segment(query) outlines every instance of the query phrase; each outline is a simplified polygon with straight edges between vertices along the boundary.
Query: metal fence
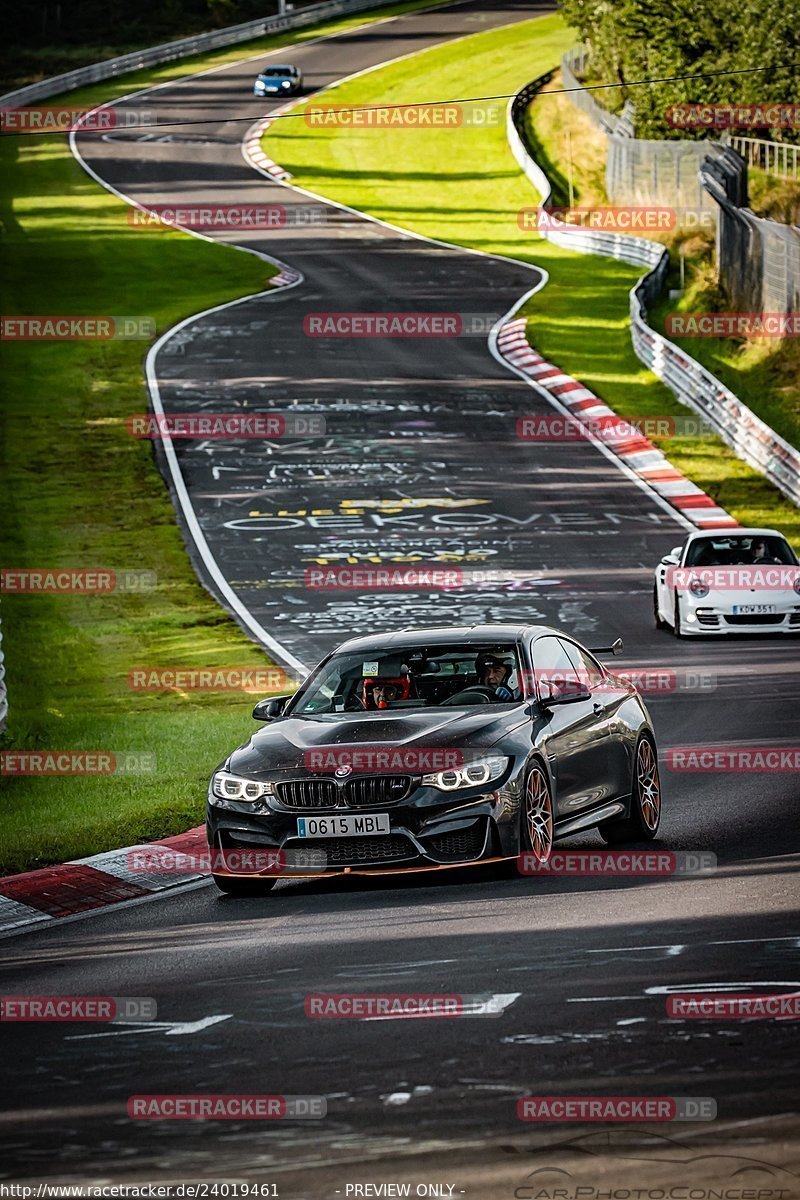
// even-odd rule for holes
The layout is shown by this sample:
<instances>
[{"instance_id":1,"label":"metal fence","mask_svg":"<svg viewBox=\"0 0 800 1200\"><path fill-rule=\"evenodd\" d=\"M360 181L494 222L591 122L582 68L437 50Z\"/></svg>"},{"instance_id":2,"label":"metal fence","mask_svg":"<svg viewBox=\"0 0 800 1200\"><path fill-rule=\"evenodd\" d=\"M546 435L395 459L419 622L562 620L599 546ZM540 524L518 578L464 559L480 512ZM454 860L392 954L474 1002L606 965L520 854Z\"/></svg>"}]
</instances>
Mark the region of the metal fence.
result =
<instances>
[{"instance_id":1,"label":"metal fence","mask_svg":"<svg viewBox=\"0 0 800 1200\"><path fill-rule=\"evenodd\" d=\"M728 135L723 139L732 149L736 150L749 165L757 167L771 175L796 179L800 178L800 146L744 136Z\"/></svg>"},{"instance_id":2,"label":"metal fence","mask_svg":"<svg viewBox=\"0 0 800 1200\"><path fill-rule=\"evenodd\" d=\"M572 102L608 137L606 172L606 190L611 204L670 206L714 216L717 211L699 181L699 169L709 151L709 142L647 140L634 137L635 109L630 100L626 101L621 115L617 116L603 107L581 84L588 60L588 47L581 46L563 55L561 63L562 76Z\"/></svg>"},{"instance_id":3,"label":"metal fence","mask_svg":"<svg viewBox=\"0 0 800 1200\"><path fill-rule=\"evenodd\" d=\"M591 93L581 83L588 61L589 51L587 46L580 46L562 55L561 70L564 87L570 91L570 100L585 113L595 125L608 135L619 133L622 136L633 137L634 107L630 101L626 101L622 114L618 116L611 112L598 102Z\"/></svg>"},{"instance_id":4,"label":"metal fence","mask_svg":"<svg viewBox=\"0 0 800 1200\"><path fill-rule=\"evenodd\" d=\"M741 156L733 149L727 147L702 163L700 175L703 186L720 210L717 225L717 267L721 286L734 312L800 313L800 228L756 216L747 205L747 167Z\"/></svg>"},{"instance_id":5,"label":"metal fence","mask_svg":"<svg viewBox=\"0 0 800 1200\"><path fill-rule=\"evenodd\" d=\"M166 43L113 58L37 82L0 97L0 104L7 106L28 104L80 87L134 71L259 38L267 34L300 28L335 16L380 7L388 0L323 0L283 16L272 16Z\"/></svg>"},{"instance_id":6,"label":"metal fence","mask_svg":"<svg viewBox=\"0 0 800 1200\"><path fill-rule=\"evenodd\" d=\"M650 268L630 291L630 315L632 343L637 356L652 372L672 389L679 401L701 416L739 457L762 473L796 504L800 506L800 452L778 435L698 362L647 324L647 307L662 293L669 267L669 256L665 247L657 243L623 234L611 234L582 229L565 233L542 229L542 237L568 249L610 257L636 265L645 265ZM524 115L528 105L548 77L541 77L522 89L509 103L507 126L508 140L518 163L541 197L541 207L546 210L551 192L550 182L532 156L524 141Z\"/></svg>"},{"instance_id":7,"label":"metal fence","mask_svg":"<svg viewBox=\"0 0 800 1200\"><path fill-rule=\"evenodd\" d=\"M0 627L0 734L4 732L7 724L8 712L8 703L6 679L4 656L2 648L2 631Z\"/></svg>"}]
</instances>

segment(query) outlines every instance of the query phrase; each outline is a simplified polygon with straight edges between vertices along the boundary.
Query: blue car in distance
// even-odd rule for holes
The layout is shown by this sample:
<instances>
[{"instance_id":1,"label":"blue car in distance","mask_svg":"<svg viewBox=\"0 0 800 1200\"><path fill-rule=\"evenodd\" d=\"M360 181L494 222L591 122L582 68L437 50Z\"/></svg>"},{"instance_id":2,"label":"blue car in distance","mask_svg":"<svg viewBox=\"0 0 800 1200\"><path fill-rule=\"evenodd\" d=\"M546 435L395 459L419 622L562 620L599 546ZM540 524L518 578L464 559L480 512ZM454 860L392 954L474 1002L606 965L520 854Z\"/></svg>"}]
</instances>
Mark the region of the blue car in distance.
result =
<instances>
[{"instance_id":1,"label":"blue car in distance","mask_svg":"<svg viewBox=\"0 0 800 1200\"><path fill-rule=\"evenodd\" d=\"M302 87L303 79L301 71L293 65L280 64L282 65L268 65L259 73L254 83L253 94L257 97L288 95L298 94Z\"/></svg>"}]
</instances>

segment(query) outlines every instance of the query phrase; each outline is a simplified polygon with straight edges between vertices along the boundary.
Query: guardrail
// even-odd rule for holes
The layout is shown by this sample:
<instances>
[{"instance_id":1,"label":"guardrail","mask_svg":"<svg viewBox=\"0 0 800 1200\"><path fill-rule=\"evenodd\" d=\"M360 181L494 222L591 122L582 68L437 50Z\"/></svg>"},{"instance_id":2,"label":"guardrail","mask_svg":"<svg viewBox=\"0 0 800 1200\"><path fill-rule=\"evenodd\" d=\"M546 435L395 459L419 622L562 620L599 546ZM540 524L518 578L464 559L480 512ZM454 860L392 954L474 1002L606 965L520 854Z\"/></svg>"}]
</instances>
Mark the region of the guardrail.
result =
<instances>
[{"instance_id":1,"label":"guardrail","mask_svg":"<svg viewBox=\"0 0 800 1200\"><path fill-rule=\"evenodd\" d=\"M2 631L0 627L0 734L4 732L7 724L8 712L8 701L6 679L4 657L2 646Z\"/></svg>"},{"instance_id":2,"label":"guardrail","mask_svg":"<svg viewBox=\"0 0 800 1200\"><path fill-rule=\"evenodd\" d=\"M671 388L680 402L702 417L738 456L764 475L794 503L800 506L800 452L777 434L697 361L647 324L647 305L662 293L669 267L668 250L659 243L622 234L612 234L580 228L563 233L543 227L540 232L547 240L565 248L612 258L635 265L647 265L648 271L630 291L630 314L632 343L638 358L659 378ZM550 182L529 151L524 139L524 115L531 101L551 74L539 77L520 90L508 104L507 137L517 162L541 197L539 208L547 212L551 193Z\"/></svg>"},{"instance_id":3,"label":"guardrail","mask_svg":"<svg viewBox=\"0 0 800 1200\"><path fill-rule=\"evenodd\" d=\"M331 17L384 6L389 0L323 0L283 16L272 16L166 43L119 56L34 83L0 97L0 104L6 107L31 103L83 86L122 75L132 71L176 60L258 38L267 34L303 27Z\"/></svg>"},{"instance_id":4,"label":"guardrail","mask_svg":"<svg viewBox=\"0 0 800 1200\"><path fill-rule=\"evenodd\" d=\"M737 135L726 135L723 140L741 155L748 164L759 168L772 175L797 179L800 175L800 145L774 142L769 140Z\"/></svg>"}]
</instances>

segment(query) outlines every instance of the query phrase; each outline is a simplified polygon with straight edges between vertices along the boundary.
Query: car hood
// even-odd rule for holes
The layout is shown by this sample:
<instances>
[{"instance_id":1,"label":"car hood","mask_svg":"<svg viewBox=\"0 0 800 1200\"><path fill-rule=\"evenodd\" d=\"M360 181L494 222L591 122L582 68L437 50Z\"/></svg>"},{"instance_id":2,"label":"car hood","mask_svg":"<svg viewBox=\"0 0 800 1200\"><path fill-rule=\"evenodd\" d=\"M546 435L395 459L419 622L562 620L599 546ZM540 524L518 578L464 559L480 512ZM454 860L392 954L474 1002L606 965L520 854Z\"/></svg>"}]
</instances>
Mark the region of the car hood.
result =
<instances>
[{"instance_id":1,"label":"car hood","mask_svg":"<svg viewBox=\"0 0 800 1200\"><path fill-rule=\"evenodd\" d=\"M294 80L290 77L284 76L258 75L257 80L268 85L279 85L284 82L290 83Z\"/></svg>"},{"instance_id":2,"label":"car hood","mask_svg":"<svg viewBox=\"0 0 800 1200\"><path fill-rule=\"evenodd\" d=\"M527 719L523 705L504 706L499 714L488 713L484 705L466 712L462 709L383 712L363 714L323 714L301 718L280 719L255 733L247 744L238 748L230 757L230 770L250 776L285 770L313 770L320 758L311 759L311 751L328 749L334 752L380 749L408 749L418 753L430 750L467 750L471 752L487 750L508 732ZM410 763L417 761L413 755L409 755ZM417 773L409 766L409 773Z\"/></svg>"}]
</instances>

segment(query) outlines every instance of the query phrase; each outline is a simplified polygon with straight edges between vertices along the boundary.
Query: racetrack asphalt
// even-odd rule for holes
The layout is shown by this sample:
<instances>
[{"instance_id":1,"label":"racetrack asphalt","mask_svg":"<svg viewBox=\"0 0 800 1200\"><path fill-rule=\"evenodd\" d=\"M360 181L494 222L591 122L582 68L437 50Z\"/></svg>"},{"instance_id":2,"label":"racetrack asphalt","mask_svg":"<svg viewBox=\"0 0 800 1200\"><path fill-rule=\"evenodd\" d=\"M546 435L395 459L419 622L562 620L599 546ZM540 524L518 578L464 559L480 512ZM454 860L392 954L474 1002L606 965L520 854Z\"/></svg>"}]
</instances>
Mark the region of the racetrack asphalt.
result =
<instances>
[{"instance_id":1,"label":"racetrack asphalt","mask_svg":"<svg viewBox=\"0 0 800 1200\"><path fill-rule=\"evenodd\" d=\"M661 846L716 853L720 867L710 875L660 879L512 878L497 868L412 876L282 883L264 899L222 899L211 885L15 939L3 946L2 993L156 997L159 1022L200 1023L195 1030L21 1024L5 1031L15 1044L2 1067L3 1179L274 1181L283 1196L341 1196L360 1182L442 1183L469 1197L532 1197L533 1162L548 1186L561 1174L607 1187L659 1178L700 1183L733 1179L735 1154L750 1161L751 1180L786 1181L797 1169L795 1035L792 1021L677 1020L665 1016L665 992L723 985L760 992L797 990L797 777L791 774L676 774L665 770ZM302 317L319 311L481 313L498 319L539 280L535 269L432 245L329 207L324 224L254 232L242 243L301 270L305 282L201 317L164 345L154 361L166 412L295 411L325 415L328 437L272 443L176 443L179 466L208 545L237 596L290 655L308 665L350 633L409 625L492 620L553 623L593 645L624 636L626 664L676 670L688 685L649 701L661 748L693 744L790 745L797 737L797 641L678 641L653 629L650 594L652 566L685 534L678 521L590 444L523 444L513 435L517 415L551 411L544 400L489 355L485 337L437 340L324 340L305 337ZM79 137L80 152L94 172L139 203L308 204L309 198L259 177L242 159L240 116L268 111L251 97L252 61L155 90L145 100L165 120L210 118L202 130ZM546 5L470 3L411 15L292 51L310 88L445 39L534 15ZM456 565L548 574L531 587L471 594L332 594L302 587L306 565L415 554L451 555ZM718 1121L642 1128L627 1142L608 1139L553 1150L588 1127L533 1127L516 1119L516 1099L524 1094L603 1095L713 1096ZM125 1115L129 1095L179 1092L325 1095L329 1116L318 1122L136 1122ZM379 1021L310 1020L303 997L320 991L513 995L501 1016ZM571 847L598 847L595 835L582 835Z\"/></svg>"}]
</instances>

